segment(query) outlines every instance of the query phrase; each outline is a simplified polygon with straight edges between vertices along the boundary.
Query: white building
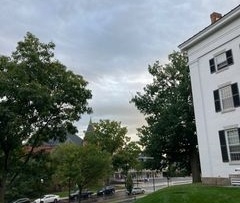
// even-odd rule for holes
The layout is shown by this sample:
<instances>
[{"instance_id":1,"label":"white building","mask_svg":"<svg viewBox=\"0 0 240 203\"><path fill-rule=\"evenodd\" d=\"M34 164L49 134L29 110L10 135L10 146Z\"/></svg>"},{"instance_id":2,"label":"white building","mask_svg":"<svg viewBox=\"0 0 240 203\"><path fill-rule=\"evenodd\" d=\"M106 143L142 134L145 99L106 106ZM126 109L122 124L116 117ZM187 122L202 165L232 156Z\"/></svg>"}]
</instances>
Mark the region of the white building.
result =
<instances>
[{"instance_id":1,"label":"white building","mask_svg":"<svg viewBox=\"0 0 240 203\"><path fill-rule=\"evenodd\" d=\"M202 176L202 182L212 184L230 184L230 174L234 173L235 169L240 167L240 100L239 96L240 80L240 5L223 16L214 12L211 16L211 22L213 23L180 45L179 48L187 53L190 71L197 130Z\"/></svg>"}]
</instances>

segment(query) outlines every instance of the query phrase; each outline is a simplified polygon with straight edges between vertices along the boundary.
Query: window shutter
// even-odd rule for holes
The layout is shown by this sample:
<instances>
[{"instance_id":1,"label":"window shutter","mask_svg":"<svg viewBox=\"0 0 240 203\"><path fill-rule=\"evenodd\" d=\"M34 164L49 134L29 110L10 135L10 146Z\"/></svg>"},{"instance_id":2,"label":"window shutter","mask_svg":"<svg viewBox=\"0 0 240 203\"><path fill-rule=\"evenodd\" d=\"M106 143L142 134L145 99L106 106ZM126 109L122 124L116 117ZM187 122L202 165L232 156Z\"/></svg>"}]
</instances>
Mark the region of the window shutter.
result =
<instances>
[{"instance_id":1,"label":"window shutter","mask_svg":"<svg viewBox=\"0 0 240 203\"><path fill-rule=\"evenodd\" d=\"M217 90L216 89L213 93L214 95L215 109L216 112L220 112L221 110L221 104L220 100L219 91Z\"/></svg>"},{"instance_id":2,"label":"window shutter","mask_svg":"<svg viewBox=\"0 0 240 203\"><path fill-rule=\"evenodd\" d=\"M239 141L240 139L240 128L238 128L238 129Z\"/></svg>"},{"instance_id":3,"label":"window shutter","mask_svg":"<svg viewBox=\"0 0 240 203\"><path fill-rule=\"evenodd\" d=\"M236 107L240 106L240 101L238 88L238 84L236 83L235 83L231 85L233 99L234 105L234 107Z\"/></svg>"},{"instance_id":4,"label":"window shutter","mask_svg":"<svg viewBox=\"0 0 240 203\"><path fill-rule=\"evenodd\" d=\"M232 51L231 49L227 51L226 52L226 56L228 65L232 65L233 64L233 60Z\"/></svg>"},{"instance_id":5,"label":"window shutter","mask_svg":"<svg viewBox=\"0 0 240 203\"><path fill-rule=\"evenodd\" d=\"M213 58L209 60L210 70L211 74L212 73L216 72L215 64L214 59L215 58Z\"/></svg>"},{"instance_id":6,"label":"window shutter","mask_svg":"<svg viewBox=\"0 0 240 203\"><path fill-rule=\"evenodd\" d=\"M222 156L222 160L223 162L227 162L229 161L228 156L227 146L226 143L225 134L224 130L220 130L222 131L219 131L219 137L221 149Z\"/></svg>"}]
</instances>

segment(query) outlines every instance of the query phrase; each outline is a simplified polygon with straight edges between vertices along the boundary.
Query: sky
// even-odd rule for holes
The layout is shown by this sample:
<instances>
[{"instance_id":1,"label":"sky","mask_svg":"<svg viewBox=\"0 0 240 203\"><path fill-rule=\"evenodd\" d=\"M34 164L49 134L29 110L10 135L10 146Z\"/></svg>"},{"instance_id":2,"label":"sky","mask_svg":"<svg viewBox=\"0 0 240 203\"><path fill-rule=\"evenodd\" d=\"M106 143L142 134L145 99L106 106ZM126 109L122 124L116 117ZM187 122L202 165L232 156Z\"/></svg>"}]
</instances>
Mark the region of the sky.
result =
<instances>
[{"instance_id":1,"label":"sky","mask_svg":"<svg viewBox=\"0 0 240 203\"><path fill-rule=\"evenodd\" d=\"M79 136L83 138L90 119L94 122L107 119L120 122L122 127L127 127L128 131L127 135L134 141L139 140L136 129L146 124L143 116L133 104L129 102L136 92L142 92L144 87L152 82L152 78L148 71L148 66L159 60L162 65L168 63L168 55L174 51L179 51L177 46L210 24L210 14L217 11L223 15L239 5L239 0L13 0L0 0L0 55L10 56L17 46L17 42L22 41L27 32L34 34L43 43L55 42L56 47L54 52L57 59L76 74L82 75L89 84L87 88L91 90L93 96L88 105L93 108L93 113L89 115L84 114L76 124Z\"/></svg>"}]
</instances>

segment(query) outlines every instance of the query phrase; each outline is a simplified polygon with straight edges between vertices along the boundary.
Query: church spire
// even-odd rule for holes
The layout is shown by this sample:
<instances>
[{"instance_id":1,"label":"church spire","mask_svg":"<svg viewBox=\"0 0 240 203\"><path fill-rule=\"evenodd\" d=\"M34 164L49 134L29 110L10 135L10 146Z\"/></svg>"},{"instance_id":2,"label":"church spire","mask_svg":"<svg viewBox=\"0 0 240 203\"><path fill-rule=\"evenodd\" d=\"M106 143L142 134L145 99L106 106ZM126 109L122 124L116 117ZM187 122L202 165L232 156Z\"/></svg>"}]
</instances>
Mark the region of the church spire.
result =
<instances>
[{"instance_id":1,"label":"church spire","mask_svg":"<svg viewBox=\"0 0 240 203\"><path fill-rule=\"evenodd\" d=\"M85 135L90 132L93 132L94 130L94 126L92 122L92 121L91 117L87 128L87 129L85 133Z\"/></svg>"},{"instance_id":2,"label":"church spire","mask_svg":"<svg viewBox=\"0 0 240 203\"><path fill-rule=\"evenodd\" d=\"M94 133L94 123L93 125L92 120L90 117L90 119L86 132L85 130L85 135L83 141L83 145L86 145L87 143L87 138L93 131Z\"/></svg>"}]
</instances>

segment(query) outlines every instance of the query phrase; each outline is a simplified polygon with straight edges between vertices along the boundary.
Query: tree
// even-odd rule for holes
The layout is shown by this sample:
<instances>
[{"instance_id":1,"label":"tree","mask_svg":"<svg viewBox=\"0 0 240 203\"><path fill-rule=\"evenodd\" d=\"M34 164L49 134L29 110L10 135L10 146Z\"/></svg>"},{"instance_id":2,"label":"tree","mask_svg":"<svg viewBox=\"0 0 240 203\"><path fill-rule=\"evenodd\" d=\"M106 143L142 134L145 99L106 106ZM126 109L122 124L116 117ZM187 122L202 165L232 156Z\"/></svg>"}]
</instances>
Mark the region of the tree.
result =
<instances>
[{"instance_id":1,"label":"tree","mask_svg":"<svg viewBox=\"0 0 240 203\"><path fill-rule=\"evenodd\" d=\"M136 142L129 142L121 149L115 154L114 153L112 163L115 170L121 169L124 176L127 177L128 171L130 168L138 169L139 162L138 159L140 152L141 154L141 150L140 148Z\"/></svg>"},{"instance_id":2,"label":"tree","mask_svg":"<svg viewBox=\"0 0 240 203\"><path fill-rule=\"evenodd\" d=\"M65 139L67 132L76 133L76 127L72 124L81 118L81 115L86 112L90 113L91 109L88 105L87 99L91 99L91 91L86 89L87 83L82 76L75 74L54 58L53 52L55 45L51 42L47 44L42 43L32 33L27 33L23 41L19 42L15 52L14 51L10 57L0 56L0 151L0 202L4 202L4 195L6 187L10 187L12 183L19 173L23 165L27 164L33 153L33 149L43 143L41 142L57 139L62 142ZM28 145L30 148L23 147Z\"/></svg>"},{"instance_id":3,"label":"tree","mask_svg":"<svg viewBox=\"0 0 240 203\"><path fill-rule=\"evenodd\" d=\"M53 159L56 164L56 175L62 180L66 182L70 181L77 185L79 190L79 194L81 194L82 190L88 187L96 184L99 180L103 180L108 174L111 162L111 158L109 154L100 150L94 146L89 144L81 147L77 145L71 144L62 144L54 151L52 155ZM78 197L79 201L82 199Z\"/></svg>"},{"instance_id":4,"label":"tree","mask_svg":"<svg viewBox=\"0 0 240 203\"><path fill-rule=\"evenodd\" d=\"M135 168L138 163L137 159L141 151L139 145L135 142L130 141L130 138L126 136L127 131L127 127L121 127L121 123L119 122L107 120L101 120L97 123L90 123L93 128L86 133L84 140L87 144L93 144L99 147L102 151L106 151L111 154L112 158L112 165L115 170L122 169L122 172L125 177L127 176L127 173L130 168Z\"/></svg>"},{"instance_id":5,"label":"tree","mask_svg":"<svg viewBox=\"0 0 240 203\"><path fill-rule=\"evenodd\" d=\"M186 169L193 174L193 182L197 182L200 181L200 171L197 144L197 139L192 98L190 78L189 70L187 64L187 57L182 53L174 52L169 55L169 63L161 66L158 60L153 65L148 68L149 72L153 77L153 82L145 86L143 94L139 92L132 98L131 102L133 102L140 112L146 116L147 125L138 129L141 143L145 146L145 153L154 158L155 168L162 168L167 166L163 164L174 165L181 169Z\"/></svg>"},{"instance_id":6,"label":"tree","mask_svg":"<svg viewBox=\"0 0 240 203\"><path fill-rule=\"evenodd\" d=\"M99 122L94 124L94 130L85 135L85 136L84 140L88 143L94 144L99 147L104 151L108 152L112 155L122 148L130 139L130 138L126 136L127 131L127 127L121 127L121 123L116 121L104 120L100 120Z\"/></svg>"},{"instance_id":7,"label":"tree","mask_svg":"<svg viewBox=\"0 0 240 203\"><path fill-rule=\"evenodd\" d=\"M23 166L21 165L15 170L21 170L21 173L16 177L14 181L11 185L10 191L7 191L6 195L6 199L11 202L15 199L22 198L23 196L32 197L36 197L54 188L56 188L54 183L52 179L52 175L56 173L55 172L52 166L51 161L49 154L44 151L40 152L42 153L34 153L32 158L28 161L28 163ZM41 179L45 181L42 184Z\"/></svg>"},{"instance_id":8,"label":"tree","mask_svg":"<svg viewBox=\"0 0 240 203\"><path fill-rule=\"evenodd\" d=\"M129 174L128 173L126 180L126 188L127 190L129 195L133 194L132 193L132 191L134 183L133 184L132 176Z\"/></svg>"}]
</instances>

